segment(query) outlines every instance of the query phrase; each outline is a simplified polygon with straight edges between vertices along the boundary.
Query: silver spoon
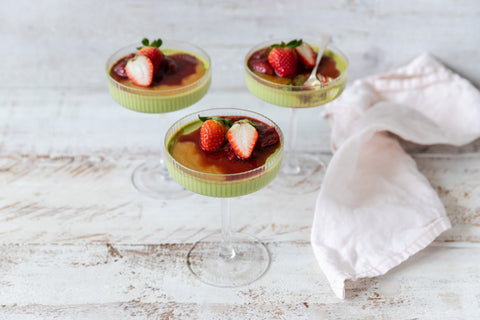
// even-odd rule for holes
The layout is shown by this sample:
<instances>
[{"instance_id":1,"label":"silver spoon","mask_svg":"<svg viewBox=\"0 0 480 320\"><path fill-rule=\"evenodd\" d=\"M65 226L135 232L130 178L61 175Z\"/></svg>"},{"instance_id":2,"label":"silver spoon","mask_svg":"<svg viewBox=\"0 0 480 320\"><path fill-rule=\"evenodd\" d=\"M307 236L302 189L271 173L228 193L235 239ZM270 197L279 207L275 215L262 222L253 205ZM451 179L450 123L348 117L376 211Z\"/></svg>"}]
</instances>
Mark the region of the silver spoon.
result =
<instances>
[{"instance_id":1,"label":"silver spoon","mask_svg":"<svg viewBox=\"0 0 480 320\"><path fill-rule=\"evenodd\" d=\"M317 70L321 59L323 55L323 53L328 45L331 39L331 36L325 36L320 44L318 48L317 56L315 65L308 79L304 82L304 86L320 86L323 84L318 80L317 75Z\"/></svg>"}]
</instances>

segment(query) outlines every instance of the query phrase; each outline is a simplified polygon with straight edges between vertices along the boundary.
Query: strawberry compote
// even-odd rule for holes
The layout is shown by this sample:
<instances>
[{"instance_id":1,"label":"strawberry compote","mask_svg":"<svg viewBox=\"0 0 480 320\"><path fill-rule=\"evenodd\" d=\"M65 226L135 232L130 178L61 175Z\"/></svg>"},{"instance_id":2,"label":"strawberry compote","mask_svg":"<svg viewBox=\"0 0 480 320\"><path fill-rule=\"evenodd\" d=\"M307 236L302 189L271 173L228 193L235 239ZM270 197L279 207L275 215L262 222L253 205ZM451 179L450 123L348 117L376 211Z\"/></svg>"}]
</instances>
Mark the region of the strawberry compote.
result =
<instances>
[{"instance_id":1,"label":"strawberry compote","mask_svg":"<svg viewBox=\"0 0 480 320\"><path fill-rule=\"evenodd\" d=\"M193 113L178 120L168 129L164 140L166 152L165 157L167 168L174 180L188 190L203 195L214 197L235 197L252 193L264 187L274 179L279 171L283 156L283 149L284 143L282 131L273 121L262 115L251 111L233 108L218 108L203 110L199 113ZM205 146L205 128L215 128L219 131L217 126L213 126L211 120L220 121L220 119L230 118L234 123L223 122L229 127L226 136L226 141L214 151L204 151L201 145ZM246 146L253 147L247 158L242 147ZM228 148L229 143L235 154ZM213 137L208 132L207 136Z\"/></svg>"},{"instance_id":2,"label":"strawberry compote","mask_svg":"<svg viewBox=\"0 0 480 320\"><path fill-rule=\"evenodd\" d=\"M162 41L158 39L150 43L148 39L144 39L140 48L138 44L132 44L116 51L107 61L106 68L108 88L113 98L121 105L134 111L146 113L163 113L175 111L189 106L200 100L208 91L211 81L211 65L209 55L200 48L187 42L168 40Z\"/></svg>"},{"instance_id":3,"label":"strawberry compote","mask_svg":"<svg viewBox=\"0 0 480 320\"><path fill-rule=\"evenodd\" d=\"M145 89L158 90L167 89L184 86L194 82L201 78L205 73L206 69L203 63L198 58L191 54L183 52L171 52L170 54L168 48L164 53L165 57L162 62L158 71L154 74L152 84ZM128 61L136 55L132 53L118 60L112 67L110 73L111 77L116 81L122 84L129 86L136 87L127 76L125 69L125 67Z\"/></svg>"},{"instance_id":4,"label":"strawberry compote","mask_svg":"<svg viewBox=\"0 0 480 320\"><path fill-rule=\"evenodd\" d=\"M248 117L222 116L223 119L229 119L232 124L239 120L246 119L250 120L255 126L258 133L258 139L255 145L252 155L247 159L240 159L235 153L228 141L217 151L211 152L204 151L201 146L200 139L200 128L202 123L200 120L187 124L182 128L173 136L168 145L169 152L173 158L181 164L193 170L207 173L230 174L245 172L255 169L264 165L268 158L277 151L280 145L280 138L279 134L273 126L270 126L256 119Z\"/></svg>"},{"instance_id":5,"label":"strawberry compote","mask_svg":"<svg viewBox=\"0 0 480 320\"><path fill-rule=\"evenodd\" d=\"M249 91L261 99L274 105L292 108L307 108L319 106L328 103L340 95L346 84L348 62L345 55L339 50L333 46L328 46L322 54L321 61L317 70L317 77L321 84L312 86L305 83L311 73L316 62L318 48L309 44L316 41L308 38L308 42L301 39L287 42L276 40L261 43L253 47L247 54L244 61L245 75L245 82Z\"/></svg>"},{"instance_id":6,"label":"strawberry compote","mask_svg":"<svg viewBox=\"0 0 480 320\"><path fill-rule=\"evenodd\" d=\"M273 67L269 64L268 57L272 47L265 47L256 51L248 57L247 65L255 74L269 81L279 84L297 86L302 86L311 73L313 68L304 64L300 58L298 61L296 71L293 76L286 77L278 76ZM339 77L341 73L337 67L337 63L332 52L327 51L322 57L317 70L317 78L326 84L330 81Z\"/></svg>"}]
</instances>

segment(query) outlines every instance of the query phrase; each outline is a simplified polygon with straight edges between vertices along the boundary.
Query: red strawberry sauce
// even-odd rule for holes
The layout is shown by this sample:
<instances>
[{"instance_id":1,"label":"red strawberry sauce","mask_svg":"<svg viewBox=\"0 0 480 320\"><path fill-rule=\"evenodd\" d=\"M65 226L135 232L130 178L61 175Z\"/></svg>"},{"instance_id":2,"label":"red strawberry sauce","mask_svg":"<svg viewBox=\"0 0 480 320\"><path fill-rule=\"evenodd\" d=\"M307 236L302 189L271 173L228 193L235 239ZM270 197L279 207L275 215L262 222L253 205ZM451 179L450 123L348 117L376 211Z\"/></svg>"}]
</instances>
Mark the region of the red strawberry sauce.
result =
<instances>
[{"instance_id":1,"label":"red strawberry sauce","mask_svg":"<svg viewBox=\"0 0 480 320\"><path fill-rule=\"evenodd\" d=\"M323 55L317 70L317 74L319 73L325 77L336 78L340 76L340 72L336 67L336 63L334 59L328 56ZM259 62L264 62L268 64L268 59L269 47L258 50L251 55L248 60L248 66L254 71L262 71L257 70ZM297 75L304 74L309 75L312 69L313 68L305 68L300 62L297 69ZM270 74L266 72L262 72L262 73Z\"/></svg>"},{"instance_id":2,"label":"red strawberry sauce","mask_svg":"<svg viewBox=\"0 0 480 320\"><path fill-rule=\"evenodd\" d=\"M154 87L160 85L181 85L182 80L196 72L196 67L199 62L196 57L185 53L178 53L166 56L158 71L154 76L152 83L150 87ZM117 82L129 81L124 70L127 61L135 55L131 54L124 57L115 63L111 70L111 75Z\"/></svg>"},{"instance_id":3,"label":"red strawberry sauce","mask_svg":"<svg viewBox=\"0 0 480 320\"><path fill-rule=\"evenodd\" d=\"M340 76L340 72L336 67L336 63L334 59L330 57L324 55L322 57L318 68L317 71L324 76L329 77L334 79Z\"/></svg>"},{"instance_id":4,"label":"red strawberry sauce","mask_svg":"<svg viewBox=\"0 0 480 320\"><path fill-rule=\"evenodd\" d=\"M189 142L193 142L195 146L194 152L200 156L200 167L206 167L214 165L220 168L224 174L233 174L248 171L259 167L263 165L268 157L276 151L280 144L280 138L278 133L275 128L255 119L247 117L233 117L223 116L221 118L230 119L232 123L241 119L248 119L254 123L258 132L258 139L253 152L250 158L245 160L239 159L234 152L227 141L219 151L213 152L207 152L202 150L200 143L200 128L186 135L180 135L175 143Z\"/></svg>"}]
</instances>

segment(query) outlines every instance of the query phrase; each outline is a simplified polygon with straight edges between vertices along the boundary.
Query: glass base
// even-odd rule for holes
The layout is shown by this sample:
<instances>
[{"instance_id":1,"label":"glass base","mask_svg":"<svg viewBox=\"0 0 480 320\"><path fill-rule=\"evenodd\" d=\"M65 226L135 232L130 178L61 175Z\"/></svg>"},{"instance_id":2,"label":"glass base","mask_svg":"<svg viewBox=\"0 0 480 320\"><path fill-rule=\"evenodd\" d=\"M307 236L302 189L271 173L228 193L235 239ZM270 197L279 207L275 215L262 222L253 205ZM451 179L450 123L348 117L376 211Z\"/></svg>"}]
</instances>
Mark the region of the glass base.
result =
<instances>
[{"instance_id":1,"label":"glass base","mask_svg":"<svg viewBox=\"0 0 480 320\"><path fill-rule=\"evenodd\" d=\"M319 158L317 154L317 156L309 154L300 154L296 153L295 159L290 159L290 166L286 160L276 178L270 185L271 189L277 192L289 194L303 194L313 192L320 189L326 169L325 165ZM287 154L284 158L288 158Z\"/></svg>"},{"instance_id":2,"label":"glass base","mask_svg":"<svg viewBox=\"0 0 480 320\"><path fill-rule=\"evenodd\" d=\"M131 178L134 187L141 193L153 198L163 200L179 199L191 195L191 193L189 192L172 179L166 167L159 161L151 161L143 164L136 168L133 172Z\"/></svg>"},{"instance_id":3,"label":"glass base","mask_svg":"<svg viewBox=\"0 0 480 320\"><path fill-rule=\"evenodd\" d=\"M221 232L207 236L196 242L188 254L187 259L187 263L190 270L198 279L207 284L219 287L237 287L249 284L261 277L266 271L270 264L270 255L265 245L256 238L250 235L242 233L232 233L231 239L235 254L227 258L220 256L220 245L222 238Z\"/></svg>"}]
</instances>

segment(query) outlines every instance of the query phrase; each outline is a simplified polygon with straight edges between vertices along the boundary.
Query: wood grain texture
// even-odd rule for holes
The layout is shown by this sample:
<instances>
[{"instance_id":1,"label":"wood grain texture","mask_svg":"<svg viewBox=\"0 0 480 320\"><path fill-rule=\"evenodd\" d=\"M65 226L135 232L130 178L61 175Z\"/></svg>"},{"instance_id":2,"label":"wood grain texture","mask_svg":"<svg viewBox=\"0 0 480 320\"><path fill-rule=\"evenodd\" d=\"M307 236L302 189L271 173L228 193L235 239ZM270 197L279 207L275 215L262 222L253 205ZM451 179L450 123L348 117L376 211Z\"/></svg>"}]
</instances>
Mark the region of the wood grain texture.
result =
<instances>
[{"instance_id":1,"label":"wood grain texture","mask_svg":"<svg viewBox=\"0 0 480 320\"><path fill-rule=\"evenodd\" d=\"M90 0L80 2L52 0L35 3L27 0L9 1L0 14L2 22L1 45L12 50L0 52L2 60L8 59L16 72L8 75L9 82L4 84L8 89L27 85L33 89L40 83L41 87L84 88L97 88L103 86L103 74L106 58L119 46L137 42L144 36L186 40L202 46L211 55L214 62L214 90L237 89L243 88L242 61L246 53L254 44L271 39L323 32L331 33L334 40L347 54L351 63L350 75L354 78L386 70L409 60L423 51L429 51L443 61L478 85L480 84L480 67L476 61L480 43L478 14L480 9L476 0L444 0L440 2L433 0L418 1L408 0L399 2L368 0L352 0L330 1L306 0L300 5L293 1L257 1L240 2L232 0L183 1L174 3L165 1L131 0L97 2ZM28 70L37 76L36 81L25 84L22 70ZM65 70L70 70L79 77L63 77ZM31 59L31 51L35 52L33 63L27 65L21 62Z\"/></svg>"},{"instance_id":2,"label":"wood grain texture","mask_svg":"<svg viewBox=\"0 0 480 320\"><path fill-rule=\"evenodd\" d=\"M219 200L193 194L184 199L165 201L159 201L140 194L131 186L129 176L132 170L146 158L129 157L107 158L79 156L52 158L0 157L0 243L46 243L69 244L104 242L136 244L149 243L176 243L191 242L210 232L219 228ZM417 154L416 158L420 171L430 180L443 202L454 228L444 233L439 239L443 241L457 241L480 242L480 191L477 184L480 179L480 154L447 155L431 154ZM278 195L267 187L259 192L232 200L232 213L236 230L248 232L268 241L307 241L313 217L316 193L301 195ZM246 202L249 208L262 208L262 213L242 208Z\"/></svg>"},{"instance_id":3,"label":"wood grain texture","mask_svg":"<svg viewBox=\"0 0 480 320\"><path fill-rule=\"evenodd\" d=\"M268 273L253 285L232 289L215 288L200 283L189 274L185 264L185 256L190 244L168 245L45 245L3 245L0 249L2 298L0 309L9 319L17 319L27 313L34 317L73 319L113 319L134 316L156 319L187 319L191 318L226 319L293 319L351 318L360 319L405 319L465 319L479 316L478 268L479 251L478 245L466 246L443 244L431 246L385 276L358 281L355 285L349 284L349 299L342 302L333 297L325 280L319 273L308 242L277 242L267 244L272 256L272 264ZM452 267L457 271L452 274Z\"/></svg>"},{"instance_id":4,"label":"wood grain texture","mask_svg":"<svg viewBox=\"0 0 480 320\"><path fill-rule=\"evenodd\" d=\"M209 107L241 107L261 112L286 129L290 111L262 102L247 91L243 78L243 60L250 47L265 40L329 33L349 58L349 81L394 68L427 51L480 88L480 19L480 4L475 0L378 1L374 0L236 1L232 0L140 1L33 1L19 0L3 2L0 12L0 58L4 63L0 77L0 319L395 319L480 319L480 139L466 146L418 146L402 140L402 144L441 197L453 226L431 245L385 275L347 283L347 300L341 301L334 296L316 262L309 243L316 193L293 196L276 194L268 188L232 201L232 221L234 230L251 233L266 242L273 260L266 275L252 285L234 289L219 289L199 283L186 269L185 255L193 242L220 227L219 201L193 194L182 200L159 201L137 193L130 184L130 174L141 162L159 158L164 131L175 119ZM119 107L107 91L104 62L117 49L145 37L186 40L205 48L212 60L213 81L209 92L201 101L186 109L162 115L141 114ZM331 156L328 124L321 107L299 111L298 150L318 153L327 163Z\"/></svg>"}]
</instances>

